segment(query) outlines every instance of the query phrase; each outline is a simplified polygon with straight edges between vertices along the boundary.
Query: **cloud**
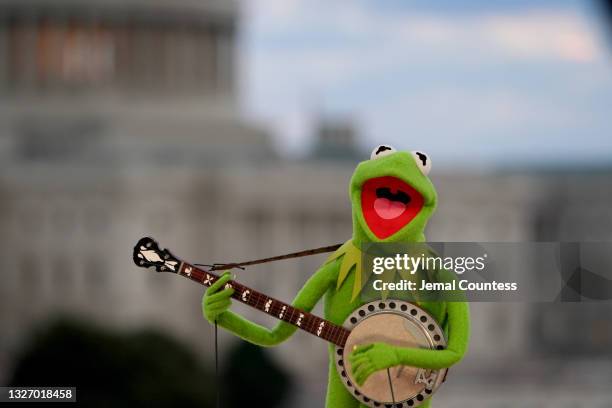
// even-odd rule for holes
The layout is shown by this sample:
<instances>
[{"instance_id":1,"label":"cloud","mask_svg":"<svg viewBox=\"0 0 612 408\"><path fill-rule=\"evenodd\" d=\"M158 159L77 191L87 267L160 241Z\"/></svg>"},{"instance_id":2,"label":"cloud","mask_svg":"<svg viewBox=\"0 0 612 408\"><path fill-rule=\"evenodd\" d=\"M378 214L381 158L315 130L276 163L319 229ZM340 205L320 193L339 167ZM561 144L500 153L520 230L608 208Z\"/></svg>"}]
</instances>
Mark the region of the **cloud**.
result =
<instances>
[{"instance_id":1,"label":"cloud","mask_svg":"<svg viewBox=\"0 0 612 408\"><path fill-rule=\"evenodd\" d=\"M488 47L500 54L533 58L555 58L579 61L591 61L599 57L602 46L599 42L588 17L570 9L528 9L507 14L495 14L490 12L479 14L437 14L406 10L393 13L379 10L360 2L348 1L324 2L317 0L253 0L247 3L247 25L255 31L254 35L269 39L300 35L304 38L312 38L312 33L319 33L321 38L344 38L344 46L352 46L356 42L365 47L375 46L378 41L364 41L368 39L380 40L382 48L389 44L411 46L472 47L479 44ZM286 44L291 49L311 48L321 44L300 43Z\"/></svg>"},{"instance_id":2,"label":"cloud","mask_svg":"<svg viewBox=\"0 0 612 408\"><path fill-rule=\"evenodd\" d=\"M552 135L582 131L582 141L600 137L594 133L609 128L606 105L612 103L612 80L605 48L594 26L594 18L577 9L548 7L465 13L446 13L421 9L382 10L373 3L346 1L324 2L320 0L250 0L245 6L244 21L246 25L242 45L244 60L242 74L246 112L253 117L269 121L286 150L299 150L307 146L317 111L351 113L359 116L367 142L398 133L406 127L440 141L433 144L443 151L447 140L459 138L479 149L485 133L490 141L508 138L510 129L525 139L535 139L535 150L544 149L552 136L537 136L536 132Z\"/></svg>"},{"instance_id":3,"label":"cloud","mask_svg":"<svg viewBox=\"0 0 612 408\"><path fill-rule=\"evenodd\" d=\"M593 62L602 57L603 45L598 43L597 38L592 27L586 20L575 13L551 11L547 12L537 11L516 17L498 16L489 18L483 26L483 32L491 38L493 43L513 55L524 58L554 58L576 62Z\"/></svg>"}]
</instances>

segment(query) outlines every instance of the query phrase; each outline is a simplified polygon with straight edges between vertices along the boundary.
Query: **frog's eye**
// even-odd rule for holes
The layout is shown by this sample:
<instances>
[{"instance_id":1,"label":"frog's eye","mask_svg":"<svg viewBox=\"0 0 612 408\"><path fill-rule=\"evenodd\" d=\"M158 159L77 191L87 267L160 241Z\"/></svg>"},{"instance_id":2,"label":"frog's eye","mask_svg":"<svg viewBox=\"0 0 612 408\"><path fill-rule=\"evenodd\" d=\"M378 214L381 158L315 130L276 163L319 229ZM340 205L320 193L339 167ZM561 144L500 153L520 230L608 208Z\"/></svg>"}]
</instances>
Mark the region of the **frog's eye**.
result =
<instances>
[{"instance_id":1,"label":"frog's eye","mask_svg":"<svg viewBox=\"0 0 612 408\"><path fill-rule=\"evenodd\" d=\"M431 169L431 161L428 155L423 152L419 151L412 151L412 154L418 167L425 176L427 176Z\"/></svg>"},{"instance_id":2,"label":"frog's eye","mask_svg":"<svg viewBox=\"0 0 612 408\"><path fill-rule=\"evenodd\" d=\"M386 156L388 155L396 152L395 148L389 145L378 145L372 152L370 158L371 160Z\"/></svg>"}]
</instances>

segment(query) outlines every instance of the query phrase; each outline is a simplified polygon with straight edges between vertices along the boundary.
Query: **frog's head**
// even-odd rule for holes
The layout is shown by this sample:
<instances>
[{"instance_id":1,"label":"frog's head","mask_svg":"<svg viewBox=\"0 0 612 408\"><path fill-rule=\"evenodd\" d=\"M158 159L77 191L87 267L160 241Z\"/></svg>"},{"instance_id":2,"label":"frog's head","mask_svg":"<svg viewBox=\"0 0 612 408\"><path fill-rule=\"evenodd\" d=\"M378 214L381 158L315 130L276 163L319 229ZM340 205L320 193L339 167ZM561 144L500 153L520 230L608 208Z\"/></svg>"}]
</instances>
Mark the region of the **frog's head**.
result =
<instances>
[{"instance_id":1,"label":"frog's head","mask_svg":"<svg viewBox=\"0 0 612 408\"><path fill-rule=\"evenodd\" d=\"M424 240L423 232L427 222L436 207L437 195L433 185L427 176L431 167L430 157L421 151L400 152L388 145L380 145L374 149L369 160L359 163L351 179L350 189L353 217L353 241L357 244L365 242L412 242Z\"/></svg>"}]
</instances>

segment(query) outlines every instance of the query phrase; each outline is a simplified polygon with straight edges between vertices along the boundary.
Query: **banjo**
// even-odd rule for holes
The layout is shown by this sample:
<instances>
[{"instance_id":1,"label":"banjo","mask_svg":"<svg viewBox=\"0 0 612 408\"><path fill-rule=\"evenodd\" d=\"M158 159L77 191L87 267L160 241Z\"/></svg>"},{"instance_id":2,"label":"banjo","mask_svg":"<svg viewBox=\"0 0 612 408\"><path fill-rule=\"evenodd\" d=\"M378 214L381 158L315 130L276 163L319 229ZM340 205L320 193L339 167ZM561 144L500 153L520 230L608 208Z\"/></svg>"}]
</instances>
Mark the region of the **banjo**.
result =
<instances>
[{"instance_id":1,"label":"banjo","mask_svg":"<svg viewBox=\"0 0 612 408\"><path fill-rule=\"evenodd\" d=\"M278 319L295 326L333 344L335 365L342 382L350 393L360 402L370 407L417 407L434 393L445 379L447 369L433 370L407 366L398 366L375 372L360 386L354 381L348 356L356 346L379 342L401 347L410 347L441 350L447 346L443 331L435 320L423 309L409 302L398 300L379 300L364 304L352 312L341 326L280 301L234 281L229 281L224 287L234 289L233 298ZM139 240L133 251L133 259L137 266L146 268L154 267L157 272L172 272L209 287L220 277L211 270L201 269L172 255L167 249L161 249L154 239L146 237Z\"/></svg>"}]
</instances>

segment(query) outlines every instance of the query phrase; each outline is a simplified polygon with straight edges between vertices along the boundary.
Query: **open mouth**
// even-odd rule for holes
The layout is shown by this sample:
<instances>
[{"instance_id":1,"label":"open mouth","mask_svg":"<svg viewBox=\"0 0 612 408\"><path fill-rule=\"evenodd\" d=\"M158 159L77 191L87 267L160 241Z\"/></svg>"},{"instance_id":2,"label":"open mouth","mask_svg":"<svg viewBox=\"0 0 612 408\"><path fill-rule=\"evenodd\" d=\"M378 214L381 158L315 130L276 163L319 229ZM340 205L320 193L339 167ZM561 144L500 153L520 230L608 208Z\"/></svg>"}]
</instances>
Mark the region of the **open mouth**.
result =
<instances>
[{"instance_id":1,"label":"open mouth","mask_svg":"<svg viewBox=\"0 0 612 408\"><path fill-rule=\"evenodd\" d=\"M386 238L394 234L410 222L419 212L422 209L424 201L422 195L407 183L397 178L389 176L368 179L362 186L361 201L364 218L371 231L380 239Z\"/></svg>"}]
</instances>

